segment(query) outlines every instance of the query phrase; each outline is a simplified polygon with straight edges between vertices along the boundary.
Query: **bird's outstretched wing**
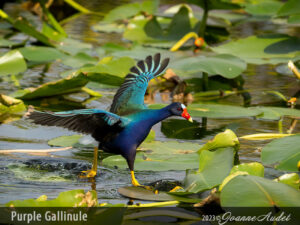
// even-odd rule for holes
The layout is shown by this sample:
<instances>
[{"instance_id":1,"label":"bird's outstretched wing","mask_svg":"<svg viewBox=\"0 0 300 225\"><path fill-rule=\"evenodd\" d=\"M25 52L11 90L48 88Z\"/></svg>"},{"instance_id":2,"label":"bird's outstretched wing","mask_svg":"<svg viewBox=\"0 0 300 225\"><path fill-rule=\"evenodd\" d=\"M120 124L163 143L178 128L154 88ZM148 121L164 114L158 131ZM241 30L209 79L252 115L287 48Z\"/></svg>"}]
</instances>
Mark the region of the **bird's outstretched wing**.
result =
<instances>
[{"instance_id":1,"label":"bird's outstretched wing","mask_svg":"<svg viewBox=\"0 0 300 225\"><path fill-rule=\"evenodd\" d=\"M96 140L101 141L111 133L119 133L126 125L129 121L125 118L123 118L117 115L103 110L95 109L88 109L76 110L60 112L46 112L36 111L30 108L25 117L29 119L36 124L51 126L56 126L66 128L70 130L78 132L87 134L91 134Z\"/></svg>"},{"instance_id":2,"label":"bird's outstretched wing","mask_svg":"<svg viewBox=\"0 0 300 225\"><path fill-rule=\"evenodd\" d=\"M125 77L125 81L118 90L114 97L113 102L110 109L110 112L115 113L119 115L124 115L138 111L142 109L146 108L144 104L144 97L149 81L155 77L159 76L164 70L167 66L169 62L169 57L160 62L161 57L159 53L152 58L152 56L147 56L145 60L139 61L136 66L132 67L129 74Z\"/></svg>"}]
</instances>

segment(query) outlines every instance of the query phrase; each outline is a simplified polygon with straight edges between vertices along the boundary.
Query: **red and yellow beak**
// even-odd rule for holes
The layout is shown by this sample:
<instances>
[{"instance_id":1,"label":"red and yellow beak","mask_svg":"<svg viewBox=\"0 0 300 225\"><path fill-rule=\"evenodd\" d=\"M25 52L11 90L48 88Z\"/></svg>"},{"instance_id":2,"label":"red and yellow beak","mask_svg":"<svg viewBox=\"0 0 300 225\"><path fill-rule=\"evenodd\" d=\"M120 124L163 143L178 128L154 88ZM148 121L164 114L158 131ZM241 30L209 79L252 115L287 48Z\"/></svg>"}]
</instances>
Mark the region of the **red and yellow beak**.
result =
<instances>
[{"instance_id":1,"label":"red and yellow beak","mask_svg":"<svg viewBox=\"0 0 300 225\"><path fill-rule=\"evenodd\" d=\"M192 118L189 113L188 113L186 108L183 108L183 112L182 112L181 116L190 122L193 122Z\"/></svg>"}]
</instances>

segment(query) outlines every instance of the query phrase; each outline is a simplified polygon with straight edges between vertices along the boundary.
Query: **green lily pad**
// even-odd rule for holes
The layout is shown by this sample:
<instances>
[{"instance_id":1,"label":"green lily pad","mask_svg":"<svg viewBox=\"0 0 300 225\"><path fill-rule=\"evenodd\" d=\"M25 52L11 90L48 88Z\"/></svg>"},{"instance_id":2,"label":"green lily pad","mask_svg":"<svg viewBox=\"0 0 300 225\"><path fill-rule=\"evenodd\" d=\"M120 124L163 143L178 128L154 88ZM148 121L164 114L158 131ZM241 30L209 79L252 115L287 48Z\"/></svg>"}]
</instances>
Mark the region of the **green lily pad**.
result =
<instances>
[{"instance_id":1,"label":"green lily pad","mask_svg":"<svg viewBox=\"0 0 300 225\"><path fill-rule=\"evenodd\" d=\"M287 36L288 35L273 34L275 35L270 35L252 36L234 41L212 48L212 50L220 54L230 54L238 57L244 60L249 63L258 64L270 64L285 63L296 55L300 51L299 44L299 38Z\"/></svg>"},{"instance_id":2,"label":"green lily pad","mask_svg":"<svg viewBox=\"0 0 300 225\"><path fill-rule=\"evenodd\" d=\"M299 198L300 200L300 192L292 187L288 185L269 180L261 177L248 175L241 175L235 177L226 184L222 190L220 198L221 198L221 206L224 207L275 207L273 206L282 207L299 207L300 205Z\"/></svg>"},{"instance_id":3,"label":"green lily pad","mask_svg":"<svg viewBox=\"0 0 300 225\"><path fill-rule=\"evenodd\" d=\"M189 16L189 10L184 4L179 10L173 17L166 31L162 30L162 25L158 22L156 17L154 17L145 24L144 30L147 35L148 36L155 39L168 40L177 40L181 38L186 34L191 31L192 31L191 26L191 24Z\"/></svg>"},{"instance_id":4,"label":"green lily pad","mask_svg":"<svg viewBox=\"0 0 300 225\"><path fill-rule=\"evenodd\" d=\"M13 50L0 57L0 75L7 75L11 74L14 75L23 72L27 69L27 66L25 61L21 53L17 50Z\"/></svg>"},{"instance_id":5,"label":"green lily pad","mask_svg":"<svg viewBox=\"0 0 300 225\"><path fill-rule=\"evenodd\" d=\"M108 23L104 21L100 21L100 22L93 26L93 29L99 32L103 32L112 33L112 32L119 33L123 33L125 30L125 25L123 24L112 23Z\"/></svg>"},{"instance_id":6,"label":"green lily pad","mask_svg":"<svg viewBox=\"0 0 300 225\"><path fill-rule=\"evenodd\" d=\"M189 106L188 105L188 110L191 116L193 117L197 117L218 118L232 118L249 117L253 117L258 115L262 113L261 111L255 108L248 108L237 106L230 105L212 104L193 104Z\"/></svg>"},{"instance_id":7,"label":"green lily pad","mask_svg":"<svg viewBox=\"0 0 300 225\"><path fill-rule=\"evenodd\" d=\"M6 39L5 39L1 37L0 38L0 47L9 47L10 48L14 46L18 45L20 44L13 41Z\"/></svg>"},{"instance_id":8,"label":"green lily pad","mask_svg":"<svg viewBox=\"0 0 300 225\"><path fill-rule=\"evenodd\" d=\"M158 194L154 194L154 192L150 190L146 190L146 189L142 187L138 187L131 186L127 187L122 187L118 189L118 191L120 194L129 198L136 199L152 201L171 201L175 199L170 195L164 192L159 192Z\"/></svg>"},{"instance_id":9,"label":"green lily pad","mask_svg":"<svg viewBox=\"0 0 300 225\"><path fill-rule=\"evenodd\" d=\"M194 168L198 168L198 156L196 152L200 145L193 143L180 143L175 141L169 142L165 142L153 141L151 142L144 142L139 148L143 151L138 151L136 157L134 167L135 165L135 171L159 171L178 170L182 170ZM104 166L113 167L117 167L121 169L125 169L128 168L127 162L122 156L118 155L114 155L106 158L102 161Z\"/></svg>"},{"instance_id":10,"label":"green lily pad","mask_svg":"<svg viewBox=\"0 0 300 225\"><path fill-rule=\"evenodd\" d=\"M277 163L276 168L281 170L294 171L298 171L297 164L300 160L300 135L295 135L291 136L279 139L276 139L264 146L262 150L261 157L262 162L266 164L272 164Z\"/></svg>"},{"instance_id":11,"label":"green lily pad","mask_svg":"<svg viewBox=\"0 0 300 225\"><path fill-rule=\"evenodd\" d=\"M95 65L99 60L96 58L92 57L89 55L83 52L80 52L73 56L67 56L62 59L62 63L73 68L78 68L88 64L93 65Z\"/></svg>"},{"instance_id":12,"label":"green lily pad","mask_svg":"<svg viewBox=\"0 0 300 225\"><path fill-rule=\"evenodd\" d=\"M223 179L228 176L233 165L234 157L234 149L229 147L227 148L220 148L213 152L206 150L201 151L199 159L200 165L199 170L195 171L190 170L188 171L184 181L185 185L185 191L189 193L189 192L196 193L206 190L210 189L222 183Z\"/></svg>"},{"instance_id":13,"label":"green lily pad","mask_svg":"<svg viewBox=\"0 0 300 225\"><path fill-rule=\"evenodd\" d=\"M71 135L69 136L62 136L55 138L52 139L48 141L48 145L55 146L64 147L75 146L79 144L79 140L84 136L82 135ZM151 130L149 134L145 140L144 142L150 142L154 141L155 137L155 133L154 130Z\"/></svg>"},{"instance_id":14,"label":"green lily pad","mask_svg":"<svg viewBox=\"0 0 300 225\"><path fill-rule=\"evenodd\" d=\"M138 2L134 3L130 3L123 5L119 6L115 8L105 15L104 19L103 20L107 22L112 22L118 20L123 20L136 15L140 13L141 12L145 12L149 14L154 14L157 9L157 1L143 1L142 3Z\"/></svg>"},{"instance_id":15,"label":"green lily pad","mask_svg":"<svg viewBox=\"0 0 300 225\"><path fill-rule=\"evenodd\" d=\"M32 99L46 97L48 97L58 95L75 92L78 91L88 83L88 79L85 77L87 76L82 73L78 73L80 74L73 76L69 76L63 79L57 80L59 81L48 82L43 84L36 88L31 88L15 92L12 96L22 99L27 99L25 100Z\"/></svg>"},{"instance_id":16,"label":"green lily pad","mask_svg":"<svg viewBox=\"0 0 300 225\"><path fill-rule=\"evenodd\" d=\"M291 24L300 24L300 14L296 15L291 15L288 20L288 23Z\"/></svg>"},{"instance_id":17,"label":"green lily pad","mask_svg":"<svg viewBox=\"0 0 300 225\"><path fill-rule=\"evenodd\" d=\"M295 0L288 0L279 10L278 9L277 16L287 16L297 14L299 14L300 10L300 5L299 1Z\"/></svg>"},{"instance_id":18,"label":"green lily pad","mask_svg":"<svg viewBox=\"0 0 300 225\"><path fill-rule=\"evenodd\" d=\"M300 110L296 109L287 108L275 107L263 107L257 106L259 107L250 107L250 109L254 109L258 110L262 112L261 114L256 117L260 119L273 120L277 120L281 119L282 116L296 117L300 117Z\"/></svg>"},{"instance_id":19,"label":"green lily pad","mask_svg":"<svg viewBox=\"0 0 300 225\"><path fill-rule=\"evenodd\" d=\"M96 191L90 191L86 193L82 190L73 190L69 191L61 192L56 199L51 200L47 200L47 196L42 196L36 199L18 200L11 201L7 203L6 202L6 206L11 207L87 207L88 205L93 206L97 205L97 195Z\"/></svg>"},{"instance_id":20,"label":"green lily pad","mask_svg":"<svg viewBox=\"0 0 300 225\"><path fill-rule=\"evenodd\" d=\"M138 45L135 46L129 50L127 49L113 49L109 48L109 50L113 50L111 54L112 55L118 57L124 57L130 55L130 57L135 58L133 59L140 60L145 58L149 55L153 55L157 53L158 51L157 49L149 47L145 47ZM161 57L163 58L168 57L172 59L173 57L174 59L174 53L171 53L170 51L162 49L160 49L159 52L160 52L162 56Z\"/></svg>"},{"instance_id":21,"label":"green lily pad","mask_svg":"<svg viewBox=\"0 0 300 225\"><path fill-rule=\"evenodd\" d=\"M108 62L101 62L95 66L81 68L81 69L78 70L84 73L87 73L87 77L89 80L105 84L113 85L118 86L123 82L123 78L128 74L131 67L135 65L135 61L132 59L128 57L121 57L121 58L113 60L109 58L107 58Z\"/></svg>"},{"instance_id":22,"label":"green lily pad","mask_svg":"<svg viewBox=\"0 0 300 225\"><path fill-rule=\"evenodd\" d=\"M22 100L16 99L6 95L0 94L0 115L2 115L6 113L17 113L22 112L26 110L26 108Z\"/></svg>"},{"instance_id":23,"label":"green lily pad","mask_svg":"<svg viewBox=\"0 0 300 225\"><path fill-rule=\"evenodd\" d=\"M55 47L63 52L70 53L68 54L75 55L80 52L88 52L92 49L92 45L88 43L81 42L77 40L69 38L64 38L59 41L59 44L55 44L57 45Z\"/></svg>"},{"instance_id":24,"label":"green lily pad","mask_svg":"<svg viewBox=\"0 0 300 225\"><path fill-rule=\"evenodd\" d=\"M260 163L256 162L252 162L250 163L244 163L236 165L231 169L230 174L233 174L239 171L243 172L247 172L250 175L262 177L264 177L264 166Z\"/></svg>"},{"instance_id":25,"label":"green lily pad","mask_svg":"<svg viewBox=\"0 0 300 225\"><path fill-rule=\"evenodd\" d=\"M208 10L219 9L239 9L241 7L240 5L229 2L224 1L220 0L211 0L207 1L207 6L205 6L205 2L204 1L192 0L188 0L189 3L197 5L204 9L205 8L207 7Z\"/></svg>"},{"instance_id":26,"label":"green lily pad","mask_svg":"<svg viewBox=\"0 0 300 225\"><path fill-rule=\"evenodd\" d=\"M123 37L128 40L140 43L146 43L159 42L146 34L144 28L148 21L148 19L139 19L137 20L131 20L130 23L125 30L123 34Z\"/></svg>"},{"instance_id":27,"label":"green lily pad","mask_svg":"<svg viewBox=\"0 0 300 225\"><path fill-rule=\"evenodd\" d=\"M65 147L73 146L78 143L79 139L82 138L82 135L73 135L69 136L62 136L52 139L49 141L48 140L48 145L54 146L58 146Z\"/></svg>"},{"instance_id":28,"label":"green lily pad","mask_svg":"<svg viewBox=\"0 0 300 225\"><path fill-rule=\"evenodd\" d=\"M188 203L196 203L201 201L201 199L189 196L189 195L186 196L172 195L173 192L169 192L159 191L158 193L154 193L154 190L148 190L142 187L138 187L131 186L127 187L122 187L118 189L118 192L122 195L131 199L137 199L149 201L178 201Z\"/></svg>"},{"instance_id":29,"label":"green lily pad","mask_svg":"<svg viewBox=\"0 0 300 225\"><path fill-rule=\"evenodd\" d=\"M218 134L211 140L209 141L198 150L198 152L200 155L202 151L206 150L211 151L219 148L232 147L236 149L240 148L239 147L239 141L236 135L232 130L228 129L225 130L225 131ZM200 165L201 167L201 162Z\"/></svg>"},{"instance_id":30,"label":"green lily pad","mask_svg":"<svg viewBox=\"0 0 300 225\"><path fill-rule=\"evenodd\" d=\"M234 56L225 54L221 54L219 55L206 57L204 56L190 57L178 60L173 62L170 66L173 69L179 74L196 74L201 72L205 72L211 75L220 75L226 78L231 79L236 77L240 75L246 68L246 63L242 60Z\"/></svg>"},{"instance_id":31,"label":"green lily pad","mask_svg":"<svg viewBox=\"0 0 300 225\"><path fill-rule=\"evenodd\" d=\"M233 167L231 170L229 175L224 179L222 183L219 187L219 191L221 191L223 188L229 181L237 176L242 175L251 175L255 176L264 177L264 166L261 164L257 162L253 162L251 163L244 163L233 166Z\"/></svg>"},{"instance_id":32,"label":"green lily pad","mask_svg":"<svg viewBox=\"0 0 300 225\"><path fill-rule=\"evenodd\" d=\"M271 0L263 1L254 3L250 3L245 5L245 11L253 15L260 16L271 16L276 15L276 14L279 9L283 4L280 2L275 1Z\"/></svg>"},{"instance_id":33,"label":"green lily pad","mask_svg":"<svg viewBox=\"0 0 300 225\"><path fill-rule=\"evenodd\" d=\"M31 46L28 46L26 47L20 48L18 49L26 59L30 61L41 62L48 62L63 58L65 56L63 53L56 49L51 47Z\"/></svg>"},{"instance_id":34,"label":"green lily pad","mask_svg":"<svg viewBox=\"0 0 300 225\"><path fill-rule=\"evenodd\" d=\"M275 180L275 181L289 185L292 187L293 187L298 190L299 190L300 186L300 178L298 174L296 173L288 173L290 174L285 174L273 180Z\"/></svg>"}]
</instances>

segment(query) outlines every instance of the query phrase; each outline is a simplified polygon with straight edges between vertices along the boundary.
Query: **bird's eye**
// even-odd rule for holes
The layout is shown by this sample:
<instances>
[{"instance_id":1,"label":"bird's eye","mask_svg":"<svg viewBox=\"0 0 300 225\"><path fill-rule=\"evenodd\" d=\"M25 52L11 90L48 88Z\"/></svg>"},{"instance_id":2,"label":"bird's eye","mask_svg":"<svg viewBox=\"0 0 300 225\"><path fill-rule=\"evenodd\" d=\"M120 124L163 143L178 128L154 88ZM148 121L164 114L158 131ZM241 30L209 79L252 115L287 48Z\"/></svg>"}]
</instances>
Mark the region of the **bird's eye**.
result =
<instances>
[{"instance_id":1,"label":"bird's eye","mask_svg":"<svg viewBox=\"0 0 300 225\"><path fill-rule=\"evenodd\" d=\"M176 109L179 111L181 111L181 108L179 107Z\"/></svg>"}]
</instances>

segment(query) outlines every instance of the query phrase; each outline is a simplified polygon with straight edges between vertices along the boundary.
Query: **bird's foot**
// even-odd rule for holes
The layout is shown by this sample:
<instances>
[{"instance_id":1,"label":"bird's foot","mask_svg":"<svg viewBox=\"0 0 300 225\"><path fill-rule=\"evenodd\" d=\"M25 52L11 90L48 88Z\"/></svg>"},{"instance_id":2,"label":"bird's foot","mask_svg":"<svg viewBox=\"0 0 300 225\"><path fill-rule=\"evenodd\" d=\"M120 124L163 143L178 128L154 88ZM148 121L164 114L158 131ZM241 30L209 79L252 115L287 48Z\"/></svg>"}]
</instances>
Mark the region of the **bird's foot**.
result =
<instances>
[{"instance_id":1,"label":"bird's foot","mask_svg":"<svg viewBox=\"0 0 300 225\"><path fill-rule=\"evenodd\" d=\"M177 186L175 187L171 190L168 192L176 192L178 190L182 190L184 189L180 186Z\"/></svg>"},{"instance_id":2,"label":"bird's foot","mask_svg":"<svg viewBox=\"0 0 300 225\"><path fill-rule=\"evenodd\" d=\"M96 176L97 172L98 171L91 169L93 170L81 171L81 175L78 176L81 178L94 178Z\"/></svg>"},{"instance_id":3,"label":"bird's foot","mask_svg":"<svg viewBox=\"0 0 300 225\"><path fill-rule=\"evenodd\" d=\"M153 187L149 186L147 186L139 184L139 183L136 179L134 175L134 173L135 172L131 171L131 177L132 185L136 187L140 187L143 188L147 190L153 191L154 189Z\"/></svg>"}]
</instances>

